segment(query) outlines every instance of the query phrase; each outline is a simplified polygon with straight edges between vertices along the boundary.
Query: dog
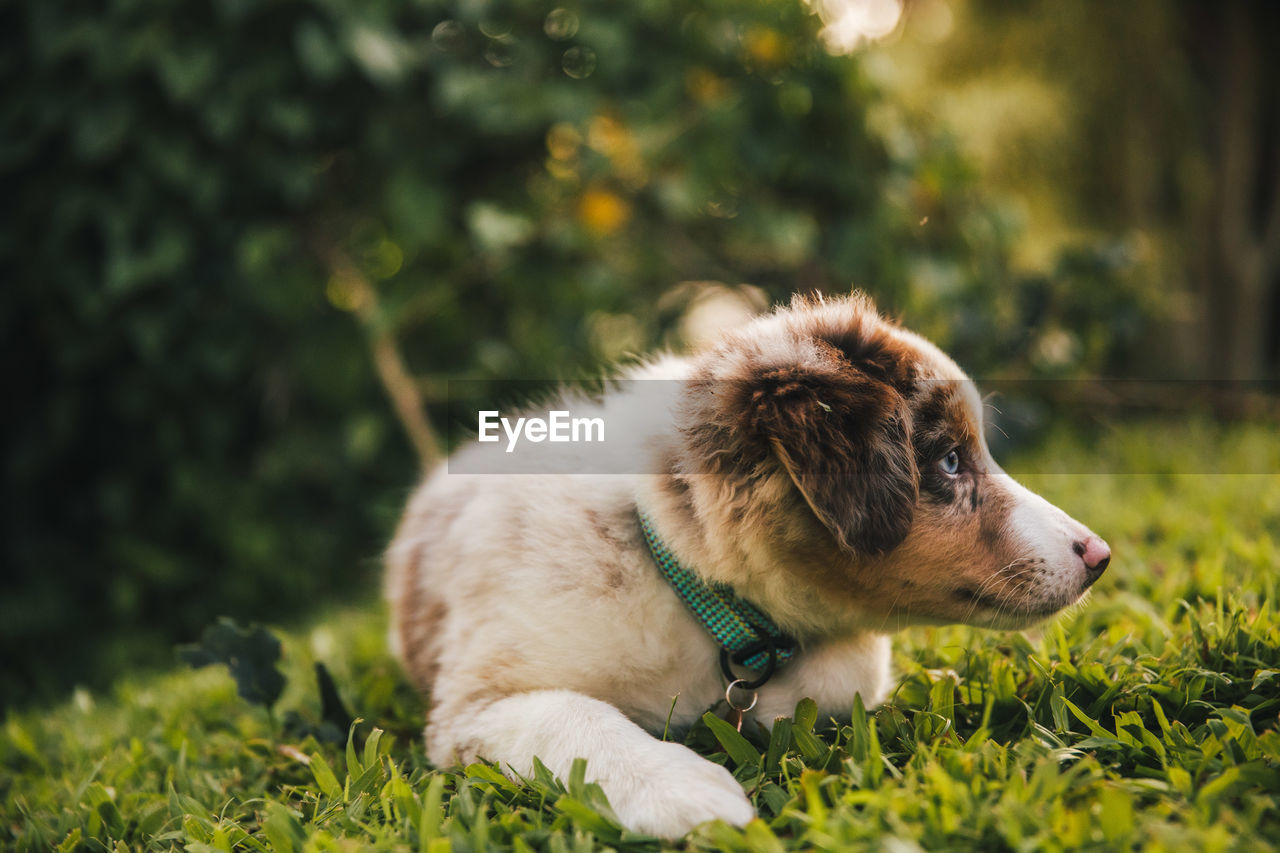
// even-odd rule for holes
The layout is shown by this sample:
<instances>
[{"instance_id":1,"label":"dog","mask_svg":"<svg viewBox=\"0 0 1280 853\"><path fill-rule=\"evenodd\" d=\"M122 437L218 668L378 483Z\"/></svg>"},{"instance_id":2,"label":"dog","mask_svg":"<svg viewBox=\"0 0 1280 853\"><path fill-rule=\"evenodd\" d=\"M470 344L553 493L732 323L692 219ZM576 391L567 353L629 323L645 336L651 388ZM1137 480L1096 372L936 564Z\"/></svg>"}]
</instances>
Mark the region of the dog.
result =
<instances>
[{"instance_id":1,"label":"dog","mask_svg":"<svg viewBox=\"0 0 1280 853\"><path fill-rule=\"evenodd\" d=\"M961 369L933 344L879 315L869 299L856 295L838 298L806 297L751 321L693 356L660 358L626 374L633 379L666 379L667 401L636 448L646 456L646 473L506 475L454 473L502 448L473 442L427 478L412 497L386 556L392 644L412 682L431 697L425 744L436 765L490 759L515 776L531 774L535 757L563 778L580 757L626 828L673 839L708 820L743 825L756 816L752 804L727 769L655 734L687 727L726 696L744 720L768 727L809 696L823 715L848 718L856 695L869 707L882 703L891 686L889 633L906 625L960 623L1002 629L1028 627L1080 599L1108 566L1111 551L1103 539L1002 472L983 440L983 402ZM725 596L768 621L754 648L726 649L681 585ZM598 411L606 419L615 400L606 393Z\"/></svg>"}]
</instances>

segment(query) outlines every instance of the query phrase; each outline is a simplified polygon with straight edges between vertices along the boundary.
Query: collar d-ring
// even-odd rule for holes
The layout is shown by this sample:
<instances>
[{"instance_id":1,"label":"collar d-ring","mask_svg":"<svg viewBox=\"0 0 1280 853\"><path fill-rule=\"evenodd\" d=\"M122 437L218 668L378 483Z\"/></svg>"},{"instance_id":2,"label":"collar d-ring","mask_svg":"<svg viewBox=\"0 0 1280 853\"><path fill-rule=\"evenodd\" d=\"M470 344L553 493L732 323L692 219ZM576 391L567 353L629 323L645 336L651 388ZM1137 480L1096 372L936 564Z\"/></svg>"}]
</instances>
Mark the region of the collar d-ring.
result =
<instances>
[{"instance_id":1,"label":"collar d-ring","mask_svg":"<svg viewBox=\"0 0 1280 853\"><path fill-rule=\"evenodd\" d=\"M772 642L762 642L746 649L736 655L730 653L728 649L721 648L719 659L721 670L726 680L732 682L742 682L744 689L756 690L770 680L776 669L779 657L779 651L777 645ZM731 662L746 656L762 653L767 653L765 669L758 679L750 680L741 678L734 673L731 667Z\"/></svg>"},{"instance_id":2,"label":"collar d-ring","mask_svg":"<svg viewBox=\"0 0 1280 853\"><path fill-rule=\"evenodd\" d=\"M725 699L730 708L740 713L744 713L753 709L756 705L758 701L758 692L752 689L749 684L745 679L735 679L727 685L725 693ZM732 697L732 691L736 686L744 690L752 690L750 704L744 707L736 704Z\"/></svg>"}]
</instances>

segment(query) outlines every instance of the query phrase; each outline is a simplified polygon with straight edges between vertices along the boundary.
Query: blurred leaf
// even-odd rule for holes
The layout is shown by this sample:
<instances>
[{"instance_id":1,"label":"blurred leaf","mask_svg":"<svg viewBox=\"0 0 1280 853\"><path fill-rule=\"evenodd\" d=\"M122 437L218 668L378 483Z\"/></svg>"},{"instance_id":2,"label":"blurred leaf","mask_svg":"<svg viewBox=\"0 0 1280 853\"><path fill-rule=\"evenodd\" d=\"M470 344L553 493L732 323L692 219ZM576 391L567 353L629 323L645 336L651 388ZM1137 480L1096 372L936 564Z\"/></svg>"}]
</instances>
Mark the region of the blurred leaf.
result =
<instances>
[{"instance_id":1,"label":"blurred leaf","mask_svg":"<svg viewBox=\"0 0 1280 853\"><path fill-rule=\"evenodd\" d=\"M281 645L277 638L260 625L247 629L239 627L232 619L225 618L204 630L199 644L183 646L178 649L179 658L191 666L198 668L214 664L225 664L237 685L237 692L244 700L270 708L278 698L284 687L284 677L275 666L281 655Z\"/></svg>"},{"instance_id":2,"label":"blurred leaf","mask_svg":"<svg viewBox=\"0 0 1280 853\"><path fill-rule=\"evenodd\" d=\"M315 662L314 669L321 700L321 717L324 722L333 726L340 732L349 730L352 724L353 717L344 705L331 675L325 665L320 662Z\"/></svg>"}]
</instances>

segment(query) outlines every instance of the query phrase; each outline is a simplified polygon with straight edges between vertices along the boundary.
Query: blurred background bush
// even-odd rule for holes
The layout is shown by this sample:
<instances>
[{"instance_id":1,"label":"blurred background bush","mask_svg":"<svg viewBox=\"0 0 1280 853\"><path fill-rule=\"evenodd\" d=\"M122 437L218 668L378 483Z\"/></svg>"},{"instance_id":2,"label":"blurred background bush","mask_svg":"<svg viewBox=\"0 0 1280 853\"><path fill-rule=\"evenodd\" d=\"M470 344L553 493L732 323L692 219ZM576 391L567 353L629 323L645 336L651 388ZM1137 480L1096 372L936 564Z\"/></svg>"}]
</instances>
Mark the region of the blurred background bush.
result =
<instances>
[{"instance_id":1,"label":"blurred background bush","mask_svg":"<svg viewBox=\"0 0 1280 853\"><path fill-rule=\"evenodd\" d=\"M624 354L697 337L712 304L744 312L799 291L864 289L980 377L1146 376L1256 379L1276 376L1280 245L1280 106L1275 3L949 0L705 0L186 0L12 0L0 7L0 67L8 84L0 107L1 331L6 351L4 594L0 596L0 703L42 701L74 683L102 685L123 668L158 664L218 614L280 621L324 601L377 589L377 557L419 466L436 451L448 377L509 380L584 376Z\"/></svg>"}]
</instances>

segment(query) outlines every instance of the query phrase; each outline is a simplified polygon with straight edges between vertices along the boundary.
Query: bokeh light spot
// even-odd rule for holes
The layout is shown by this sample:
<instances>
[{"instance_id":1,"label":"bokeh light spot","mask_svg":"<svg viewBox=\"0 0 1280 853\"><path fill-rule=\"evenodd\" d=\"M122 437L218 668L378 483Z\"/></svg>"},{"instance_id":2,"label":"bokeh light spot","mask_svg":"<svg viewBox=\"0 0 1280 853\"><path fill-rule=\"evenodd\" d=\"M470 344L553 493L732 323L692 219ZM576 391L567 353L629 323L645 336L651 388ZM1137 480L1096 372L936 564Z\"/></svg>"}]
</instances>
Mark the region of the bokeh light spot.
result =
<instances>
[{"instance_id":1,"label":"bokeh light spot","mask_svg":"<svg viewBox=\"0 0 1280 853\"><path fill-rule=\"evenodd\" d=\"M808 0L809 4L821 18L824 24L821 36L825 46L832 54L847 54L863 46L867 43L888 36L897 26L902 14L901 0Z\"/></svg>"},{"instance_id":2,"label":"bokeh light spot","mask_svg":"<svg viewBox=\"0 0 1280 853\"><path fill-rule=\"evenodd\" d=\"M389 279L398 273L403 265L404 257L403 251L399 245L388 239L383 239L367 254L366 261L370 275L377 279Z\"/></svg>"},{"instance_id":3,"label":"bokeh light spot","mask_svg":"<svg viewBox=\"0 0 1280 853\"><path fill-rule=\"evenodd\" d=\"M747 54L756 65L771 67L781 64L785 53L783 40L776 30L766 27L754 27L744 35L743 43Z\"/></svg>"},{"instance_id":4,"label":"bokeh light spot","mask_svg":"<svg viewBox=\"0 0 1280 853\"><path fill-rule=\"evenodd\" d=\"M562 58L562 68L565 74L575 79L582 79L591 75L596 67L596 53L588 47L577 46L566 50Z\"/></svg>"},{"instance_id":5,"label":"bokeh light spot","mask_svg":"<svg viewBox=\"0 0 1280 853\"><path fill-rule=\"evenodd\" d=\"M724 80L713 72L703 66L698 66L689 70L685 76L685 88L694 99L704 104L710 104L723 98L728 88Z\"/></svg>"},{"instance_id":6,"label":"bokeh light spot","mask_svg":"<svg viewBox=\"0 0 1280 853\"><path fill-rule=\"evenodd\" d=\"M546 136L546 143L550 156L556 160L565 161L573 159L577 154L582 142L582 135L574 125L566 122L560 122L552 125Z\"/></svg>"},{"instance_id":7,"label":"bokeh light spot","mask_svg":"<svg viewBox=\"0 0 1280 853\"><path fill-rule=\"evenodd\" d=\"M577 34L579 27L579 20L577 15L568 9L556 8L549 13L544 22L544 31L549 38L559 41L571 38Z\"/></svg>"},{"instance_id":8,"label":"bokeh light spot","mask_svg":"<svg viewBox=\"0 0 1280 853\"><path fill-rule=\"evenodd\" d=\"M461 23L455 20L445 20L436 25L432 30L431 39L433 45L441 50L453 52L461 49L465 36L465 28Z\"/></svg>"},{"instance_id":9,"label":"bokeh light spot","mask_svg":"<svg viewBox=\"0 0 1280 853\"><path fill-rule=\"evenodd\" d=\"M494 67L502 68L510 66L514 60L514 48L517 41L512 35L501 35L490 39L484 55L486 60Z\"/></svg>"},{"instance_id":10,"label":"bokeh light spot","mask_svg":"<svg viewBox=\"0 0 1280 853\"><path fill-rule=\"evenodd\" d=\"M619 229L629 220L631 211L627 202L615 193L601 189L590 189L583 194L578 204L578 218L590 230L600 235L609 234Z\"/></svg>"},{"instance_id":11,"label":"bokeh light spot","mask_svg":"<svg viewBox=\"0 0 1280 853\"><path fill-rule=\"evenodd\" d=\"M336 273L328 279L325 291L327 300L336 308L343 311L354 312L359 310L365 306L368 295L358 281L347 275Z\"/></svg>"},{"instance_id":12,"label":"bokeh light spot","mask_svg":"<svg viewBox=\"0 0 1280 853\"><path fill-rule=\"evenodd\" d=\"M481 33L488 37L496 39L500 39L511 34L512 27L509 22L502 20L497 20L487 19L480 22L479 27Z\"/></svg>"}]
</instances>

